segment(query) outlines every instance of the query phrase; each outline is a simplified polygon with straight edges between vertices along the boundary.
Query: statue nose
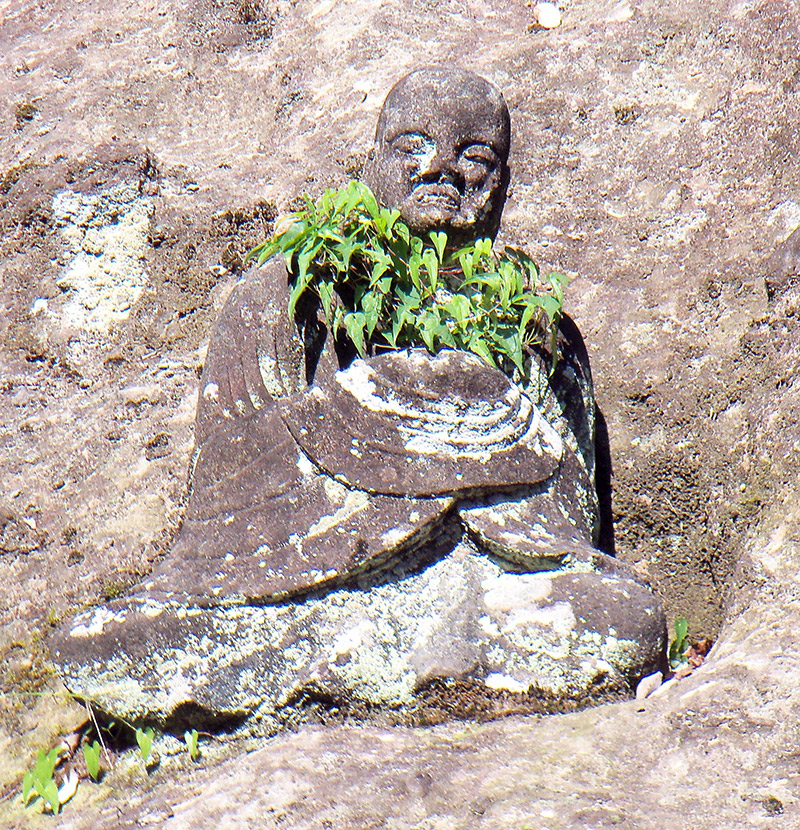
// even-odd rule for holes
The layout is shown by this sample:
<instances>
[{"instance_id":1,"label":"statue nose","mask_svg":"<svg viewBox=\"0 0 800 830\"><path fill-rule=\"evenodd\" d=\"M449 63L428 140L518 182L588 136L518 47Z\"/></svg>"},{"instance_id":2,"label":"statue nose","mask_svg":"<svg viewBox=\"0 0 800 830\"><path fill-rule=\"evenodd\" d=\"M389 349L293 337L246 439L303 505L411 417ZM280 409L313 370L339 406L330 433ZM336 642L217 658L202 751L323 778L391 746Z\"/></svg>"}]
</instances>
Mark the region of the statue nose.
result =
<instances>
[{"instance_id":1,"label":"statue nose","mask_svg":"<svg viewBox=\"0 0 800 830\"><path fill-rule=\"evenodd\" d=\"M445 152L436 152L430 160L424 169L420 171L420 178L427 183L446 182L453 184L460 187L463 178L458 169L455 156L453 154Z\"/></svg>"}]
</instances>

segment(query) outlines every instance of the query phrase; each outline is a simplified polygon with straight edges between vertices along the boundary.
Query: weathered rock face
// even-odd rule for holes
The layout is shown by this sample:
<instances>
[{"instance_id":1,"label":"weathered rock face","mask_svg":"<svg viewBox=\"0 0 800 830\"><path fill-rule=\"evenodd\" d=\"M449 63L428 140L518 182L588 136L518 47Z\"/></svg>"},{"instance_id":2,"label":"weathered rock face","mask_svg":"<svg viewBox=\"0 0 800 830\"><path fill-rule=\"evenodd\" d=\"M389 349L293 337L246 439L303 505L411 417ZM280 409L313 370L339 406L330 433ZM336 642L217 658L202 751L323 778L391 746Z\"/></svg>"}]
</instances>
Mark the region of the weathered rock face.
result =
<instances>
[{"instance_id":1,"label":"weathered rock face","mask_svg":"<svg viewBox=\"0 0 800 830\"><path fill-rule=\"evenodd\" d=\"M14 828L38 821L11 792L40 749L58 744L61 697L17 695L31 681L29 637L54 613L62 615L140 580L169 546L185 509L186 475L195 444L194 415L208 332L236 281L242 254L270 231L274 211L290 209L295 195L347 179L364 161L379 104L396 78L421 59L470 65L502 88L514 117L513 185L504 219L505 234L540 261L573 275L567 305L590 343L597 395L611 444L617 553L652 579L670 614L687 616L694 632L720 636L706 666L656 699L545 719L522 717L429 729L329 728L281 735L246 753L236 741L227 764L206 755L198 769L166 757L155 776L119 774L109 791L82 782L76 801L48 823L62 828L131 827L334 827L575 828L629 825L648 830L690 823L699 830L795 827L800 821L797 791L798 492L796 434L800 408L797 271L772 271L766 261L800 223L796 4L788 0L653 2L571 0L559 29L535 29L530 8L518 2L288 1L260 5L219 2L140 4L56 1L43 4L7 3L0 33L0 252L0 398L3 482L0 551L0 823ZM112 198L121 180L153 202L144 251L134 233L124 243L145 274L145 291L107 335L70 325L65 314L79 290L56 282L75 255L59 229L53 202L62 191ZM120 269L134 294L142 274Z\"/></svg>"},{"instance_id":2,"label":"weathered rock face","mask_svg":"<svg viewBox=\"0 0 800 830\"><path fill-rule=\"evenodd\" d=\"M594 548L598 521L594 477L594 404L588 360L578 331L568 323L559 335L565 347L552 376L535 362L525 390L472 354L449 350L433 357L420 348L351 360L310 305L286 323L286 274L274 267L246 276L243 288L228 301L210 345L197 420L199 443L185 522L173 549L129 606L123 602L83 615L53 642L70 689L113 714L170 724L186 706L216 720L279 712L309 689L350 705L409 705L432 681L459 681L486 690L595 702L630 690L640 677L663 666L666 622L655 597L620 565L607 575L608 559ZM439 228L465 237L495 232L507 185L508 113L498 90L470 73L435 70L412 72L388 97L379 123L374 171L385 206L400 209L414 232ZM149 660L119 643L158 643ZM539 408L552 412L552 427Z\"/></svg>"},{"instance_id":3,"label":"weathered rock face","mask_svg":"<svg viewBox=\"0 0 800 830\"><path fill-rule=\"evenodd\" d=\"M284 418L301 450L321 469L350 487L384 495L429 496L528 486L545 481L558 469L564 451L558 434L546 423L532 401L499 371L487 368L479 358L463 352L445 351L433 359L422 349L359 360L312 389L311 393L284 405Z\"/></svg>"}]
</instances>

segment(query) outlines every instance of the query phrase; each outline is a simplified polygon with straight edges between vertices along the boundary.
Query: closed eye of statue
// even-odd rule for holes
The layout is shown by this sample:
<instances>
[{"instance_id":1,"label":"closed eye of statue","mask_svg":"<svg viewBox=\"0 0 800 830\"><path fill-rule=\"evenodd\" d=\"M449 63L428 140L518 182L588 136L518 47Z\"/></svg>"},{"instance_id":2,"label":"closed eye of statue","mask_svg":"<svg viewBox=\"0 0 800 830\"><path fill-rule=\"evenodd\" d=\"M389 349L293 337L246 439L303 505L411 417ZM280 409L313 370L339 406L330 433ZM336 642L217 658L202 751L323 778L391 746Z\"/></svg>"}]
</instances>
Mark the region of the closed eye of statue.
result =
<instances>
[{"instance_id":1,"label":"closed eye of statue","mask_svg":"<svg viewBox=\"0 0 800 830\"><path fill-rule=\"evenodd\" d=\"M491 147L485 144L479 143L469 144L460 151L460 158L470 163L482 165L488 170L493 169L499 162L498 157Z\"/></svg>"},{"instance_id":2,"label":"closed eye of statue","mask_svg":"<svg viewBox=\"0 0 800 830\"><path fill-rule=\"evenodd\" d=\"M415 133L404 133L398 136L391 142L393 149L405 155L418 156L426 156L434 152L436 147L435 142L430 137L423 134L414 132Z\"/></svg>"}]
</instances>

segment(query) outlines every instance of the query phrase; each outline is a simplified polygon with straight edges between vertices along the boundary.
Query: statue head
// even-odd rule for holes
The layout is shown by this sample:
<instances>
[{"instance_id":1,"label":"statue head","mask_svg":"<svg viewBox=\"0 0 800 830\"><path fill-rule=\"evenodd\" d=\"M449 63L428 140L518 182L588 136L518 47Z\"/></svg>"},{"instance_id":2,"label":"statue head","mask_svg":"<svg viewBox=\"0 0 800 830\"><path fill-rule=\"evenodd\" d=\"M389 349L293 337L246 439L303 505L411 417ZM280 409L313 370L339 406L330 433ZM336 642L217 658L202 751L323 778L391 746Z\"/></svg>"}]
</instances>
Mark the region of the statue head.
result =
<instances>
[{"instance_id":1,"label":"statue head","mask_svg":"<svg viewBox=\"0 0 800 830\"><path fill-rule=\"evenodd\" d=\"M494 237L498 230L509 177L507 162L510 142L510 118L504 99L497 88L476 74L462 70L430 67L407 74L389 92L379 116L374 147L366 173L367 182L384 206L399 209L403 219L416 234L439 229L447 232L450 245L461 245L480 237Z\"/></svg>"}]
</instances>

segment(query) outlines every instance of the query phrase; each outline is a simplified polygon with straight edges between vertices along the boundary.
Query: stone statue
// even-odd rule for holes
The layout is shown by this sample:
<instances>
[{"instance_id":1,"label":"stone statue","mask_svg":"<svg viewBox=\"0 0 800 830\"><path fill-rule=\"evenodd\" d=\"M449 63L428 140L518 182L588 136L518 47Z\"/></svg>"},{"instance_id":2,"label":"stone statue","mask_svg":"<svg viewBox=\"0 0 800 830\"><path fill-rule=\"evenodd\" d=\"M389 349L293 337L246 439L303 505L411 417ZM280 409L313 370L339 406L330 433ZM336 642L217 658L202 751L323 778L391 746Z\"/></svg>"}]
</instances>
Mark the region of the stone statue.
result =
<instances>
[{"instance_id":1,"label":"stone statue","mask_svg":"<svg viewBox=\"0 0 800 830\"><path fill-rule=\"evenodd\" d=\"M183 707L201 708L212 719L276 713L307 692L349 704L411 705L437 682L464 684L487 700L515 694L533 707L542 694L563 701L596 699L629 691L638 678L662 666L666 626L657 600L621 564L597 549L598 511L594 480L594 403L588 357L578 330L566 317L561 325L557 369L549 375L550 355L533 356L542 365L525 388L471 354L447 349L434 357L420 348L359 357L346 339L332 337L314 303L300 304L294 321L288 317L288 279L282 261L249 272L233 291L214 329L201 382L196 425L197 450L186 517L174 548L136 595L79 617L59 642L60 661L74 690L115 711L177 724ZM470 72L431 68L410 73L390 91L381 113L365 177L383 205L397 209L415 233L444 229L452 246L497 233L509 178L510 120L502 94L491 84ZM125 672L136 676L139 690L125 706L108 691ZM86 638L100 657L87 669ZM151 642L162 643L157 658L147 648Z\"/></svg>"}]
</instances>

